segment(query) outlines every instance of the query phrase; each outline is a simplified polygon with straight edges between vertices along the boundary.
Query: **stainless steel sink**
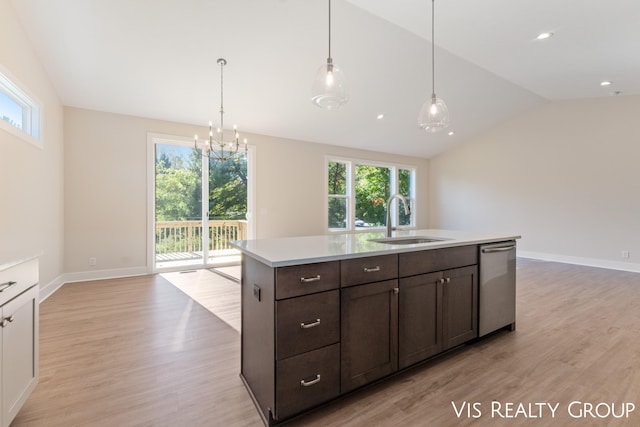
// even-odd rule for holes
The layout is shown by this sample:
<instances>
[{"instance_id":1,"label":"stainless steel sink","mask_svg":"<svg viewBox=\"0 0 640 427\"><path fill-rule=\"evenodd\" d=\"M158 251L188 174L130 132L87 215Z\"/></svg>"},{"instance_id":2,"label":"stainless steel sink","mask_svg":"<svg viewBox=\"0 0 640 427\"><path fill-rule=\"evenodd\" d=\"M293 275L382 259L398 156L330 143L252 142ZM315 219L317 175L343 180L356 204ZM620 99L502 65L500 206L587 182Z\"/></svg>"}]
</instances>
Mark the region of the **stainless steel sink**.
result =
<instances>
[{"instance_id":1,"label":"stainless steel sink","mask_svg":"<svg viewBox=\"0 0 640 427\"><path fill-rule=\"evenodd\" d=\"M399 237L380 238L374 239L370 239L369 241L378 243L400 245L418 244L445 241L451 239L442 238L438 238L426 236L401 236Z\"/></svg>"}]
</instances>

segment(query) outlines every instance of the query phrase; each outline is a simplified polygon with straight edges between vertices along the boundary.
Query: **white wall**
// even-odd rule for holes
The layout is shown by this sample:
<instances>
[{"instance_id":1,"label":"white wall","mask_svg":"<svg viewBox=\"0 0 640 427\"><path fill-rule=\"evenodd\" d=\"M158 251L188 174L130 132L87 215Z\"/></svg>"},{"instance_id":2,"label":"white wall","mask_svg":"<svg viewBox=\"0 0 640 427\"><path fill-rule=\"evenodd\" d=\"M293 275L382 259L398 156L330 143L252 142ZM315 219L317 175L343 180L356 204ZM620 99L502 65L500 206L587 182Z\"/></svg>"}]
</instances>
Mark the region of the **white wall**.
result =
<instances>
[{"instance_id":1,"label":"white wall","mask_svg":"<svg viewBox=\"0 0 640 427\"><path fill-rule=\"evenodd\" d=\"M63 272L64 227L63 154L63 109L45 71L36 56L29 41L9 0L0 0L0 65L9 76L26 89L30 95L43 103L43 115L42 134L45 148L41 149L0 128L0 264L25 257L40 254L40 285L56 281Z\"/></svg>"},{"instance_id":2,"label":"white wall","mask_svg":"<svg viewBox=\"0 0 640 427\"><path fill-rule=\"evenodd\" d=\"M519 243L520 255L592 265L640 271L640 125L640 96L620 96L606 98L553 102L514 119L478 138L430 160L430 225L439 228L514 232L524 236ZM622 259L622 250L630 251L630 258Z\"/></svg>"},{"instance_id":3,"label":"white wall","mask_svg":"<svg viewBox=\"0 0 640 427\"><path fill-rule=\"evenodd\" d=\"M206 134L206 129L202 127L67 107L65 113L65 269L68 274L105 270L120 270L124 274L144 271L146 267L147 175L146 166L147 132L190 137L195 134ZM417 166L418 180L417 187L423 196L417 207L419 227L427 224L427 199L424 191L427 187L428 164L426 160L257 135L248 135L251 144L256 146L256 238L324 234L326 221L324 207L324 155L336 155L376 161L395 162ZM97 257L97 267L88 267L88 257Z\"/></svg>"}]
</instances>

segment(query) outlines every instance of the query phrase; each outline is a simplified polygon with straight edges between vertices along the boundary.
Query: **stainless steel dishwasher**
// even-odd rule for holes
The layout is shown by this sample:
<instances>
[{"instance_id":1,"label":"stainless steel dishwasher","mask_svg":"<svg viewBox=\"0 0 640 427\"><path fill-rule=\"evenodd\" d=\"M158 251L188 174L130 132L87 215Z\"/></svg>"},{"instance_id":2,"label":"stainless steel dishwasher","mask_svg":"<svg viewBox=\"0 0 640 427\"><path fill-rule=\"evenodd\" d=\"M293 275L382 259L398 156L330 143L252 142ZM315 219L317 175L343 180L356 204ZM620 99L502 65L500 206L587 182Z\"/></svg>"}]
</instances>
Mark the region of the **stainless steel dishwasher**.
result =
<instances>
[{"instance_id":1,"label":"stainless steel dishwasher","mask_svg":"<svg viewBox=\"0 0 640 427\"><path fill-rule=\"evenodd\" d=\"M479 297L479 337L500 329L509 326L511 330L515 330L516 312L516 241L507 241L505 242L489 244L480 246Z\"/></svg>"}]
</instances>

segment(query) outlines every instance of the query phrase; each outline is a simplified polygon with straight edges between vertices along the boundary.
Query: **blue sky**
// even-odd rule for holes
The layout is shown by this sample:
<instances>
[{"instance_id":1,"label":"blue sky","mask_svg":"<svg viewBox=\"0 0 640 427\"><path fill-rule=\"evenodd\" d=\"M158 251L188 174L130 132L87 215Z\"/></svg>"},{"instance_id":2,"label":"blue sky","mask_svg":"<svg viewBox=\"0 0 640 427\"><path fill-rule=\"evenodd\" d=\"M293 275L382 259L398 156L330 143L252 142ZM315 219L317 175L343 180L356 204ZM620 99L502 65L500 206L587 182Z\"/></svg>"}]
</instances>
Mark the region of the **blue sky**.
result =
<instances>
[{"instance_id":1,"label":"blue sky","mask_svg":"<svg viewBox=\"0 0 640 427\"><path fill-rule=\"evenodd\" d=\"M0 119L6 116L10 118L14 123L18 124L21 129L22 123L22 116L23 112L22 107L10 98L4 93L0 90Z\"/></svg>"}]
</instances>

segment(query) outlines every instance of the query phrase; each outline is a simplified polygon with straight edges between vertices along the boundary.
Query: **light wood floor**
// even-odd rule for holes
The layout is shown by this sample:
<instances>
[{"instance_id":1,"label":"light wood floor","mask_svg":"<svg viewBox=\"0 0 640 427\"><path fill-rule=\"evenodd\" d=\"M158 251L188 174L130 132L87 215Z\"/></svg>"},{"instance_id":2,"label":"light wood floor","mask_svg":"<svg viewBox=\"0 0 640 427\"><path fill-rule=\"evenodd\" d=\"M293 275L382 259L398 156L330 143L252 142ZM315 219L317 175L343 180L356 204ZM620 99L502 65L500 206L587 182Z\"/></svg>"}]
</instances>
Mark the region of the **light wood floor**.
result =
<instances>
[{"instance_id":1,"label":"light wood floor","mask_svg":"<svg viewBox=\"0 0 640 427\"><path fill-rule=\"evenodd\" d=\"M288 426L521 426L640 426L640 274L518 259L517 331L500 333L352 395L290 424ZM66 285L41 305L41 381L12 426L134 426L141 425L174 426L261 426L261 421L238 376L240 347L239 332L159 276L133 278ZM571 401L616 403L633 402L637 408L628 419L573 419L566 412ZM547 410L542 418L501 420L491 417L491 400L528 404L539 402L560 403L554 420ZM478 419L457 418L450 403L481 402L482 416Z\"/></svg>"}]
</instances>

